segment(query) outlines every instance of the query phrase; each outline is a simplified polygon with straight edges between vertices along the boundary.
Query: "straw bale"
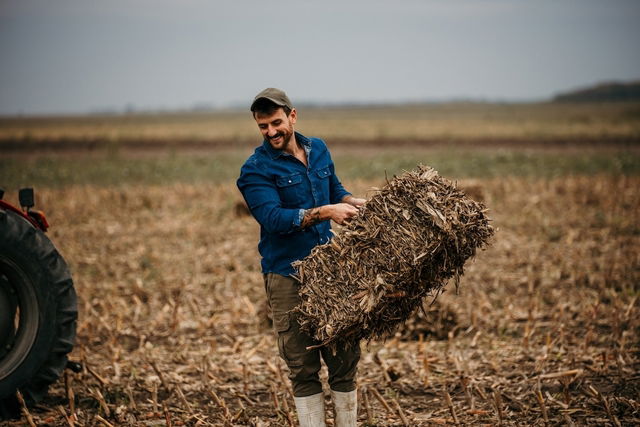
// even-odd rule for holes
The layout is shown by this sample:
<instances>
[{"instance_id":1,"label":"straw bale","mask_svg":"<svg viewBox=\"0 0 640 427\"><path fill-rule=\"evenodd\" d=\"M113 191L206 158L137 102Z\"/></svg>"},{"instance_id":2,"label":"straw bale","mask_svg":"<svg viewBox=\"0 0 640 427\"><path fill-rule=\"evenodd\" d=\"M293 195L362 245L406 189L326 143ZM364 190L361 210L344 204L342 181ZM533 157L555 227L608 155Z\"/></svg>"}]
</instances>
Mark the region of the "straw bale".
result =
<instances>
[{"instance_id":1,"label":"straw bale","mask_svg":"<svg viewBox=\"0 0 640 427\"><path fill-rule=\"evenodd\" d=\"M369 199L357 215L328 243L314 248L309 256L295 263L298 278L302 283L299 292L302 301L294 310L303 329L311 334L320 344L332 346L339 342L386 337L397 329L428 296L436 297L450 279L454 278L457 286L466 260L475 255L477 249L485 246L494 232L484 206L468 197L450 181L438 175L436 170L420 164L417 169L395 177Z\"/></svg>"}]
</instances>

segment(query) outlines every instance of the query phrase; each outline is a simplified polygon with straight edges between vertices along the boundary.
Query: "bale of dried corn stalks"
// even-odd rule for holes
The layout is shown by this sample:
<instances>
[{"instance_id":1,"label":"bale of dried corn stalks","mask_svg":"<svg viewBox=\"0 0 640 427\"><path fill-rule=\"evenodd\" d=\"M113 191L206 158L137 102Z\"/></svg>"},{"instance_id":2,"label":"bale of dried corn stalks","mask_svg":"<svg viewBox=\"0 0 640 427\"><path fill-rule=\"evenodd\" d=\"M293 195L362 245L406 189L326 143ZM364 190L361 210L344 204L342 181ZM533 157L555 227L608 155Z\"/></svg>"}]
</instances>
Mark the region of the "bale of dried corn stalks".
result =
<instances>
[{"instance_id":1,"label":"bale of dried corn stalks","mask_svg":"<svg viewBox=\"0 0 640 427\"><path fill-rule=\"evenodd\" d=\"M302 328L311 334L320 344L332 346L339 342L386 337L409 317L426 296L437 296L450 278L454 277L457 285L465 262L475 254L477 248L485 246L493 231L483 205L469 198L451 182L439 176L435 169L420 165L416 170L397 176L370 198L355 217L328 243L314 248L309 256L295 263L298 278L302 283L300 288L301 304L294 309Z\"/></svg>"}]
</instances>

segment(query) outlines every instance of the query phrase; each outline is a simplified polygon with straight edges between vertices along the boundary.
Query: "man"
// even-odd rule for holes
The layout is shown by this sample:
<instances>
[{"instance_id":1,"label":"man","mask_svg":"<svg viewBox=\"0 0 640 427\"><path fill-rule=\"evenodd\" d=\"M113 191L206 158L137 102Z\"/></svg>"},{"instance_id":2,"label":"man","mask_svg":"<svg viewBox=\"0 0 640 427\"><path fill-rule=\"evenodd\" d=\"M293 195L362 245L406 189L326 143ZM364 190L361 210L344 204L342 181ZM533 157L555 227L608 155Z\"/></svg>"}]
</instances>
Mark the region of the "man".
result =
<instances>
[{"instance_id":1,"label":"man","mask_svg":"<svg viewBox=\"0 0 640 427\"><path fill-rule=\"evenodd\" d=\"M264 139L263 143L243 165L237 184L252 214L260 225L260 241L258 245L268 300L273 315L274 327L277 336L279 353L289 369L300 426L325 426L324 400L319 374L321 357L327 366L329 374L328 380L335 409L335 426L356 426L357 405L355 377L360 354L358 342L347 348L338 349L335 354L323 347L307 350L307 347L317 344L311 337L301 331L295 315L288 312L299 303L298 288L300 284L291 276L294 272L291 263L308 255L314 246L328 242L331 237L330 220L340 224L355 216L365 200L354 197L344 189L334 171L334 165L324 141L317 138L308 138L293 130L298 115L286 94L279 89L267 88L256 96L251 106L253 116Z\"/></svg>"}]
</instances>

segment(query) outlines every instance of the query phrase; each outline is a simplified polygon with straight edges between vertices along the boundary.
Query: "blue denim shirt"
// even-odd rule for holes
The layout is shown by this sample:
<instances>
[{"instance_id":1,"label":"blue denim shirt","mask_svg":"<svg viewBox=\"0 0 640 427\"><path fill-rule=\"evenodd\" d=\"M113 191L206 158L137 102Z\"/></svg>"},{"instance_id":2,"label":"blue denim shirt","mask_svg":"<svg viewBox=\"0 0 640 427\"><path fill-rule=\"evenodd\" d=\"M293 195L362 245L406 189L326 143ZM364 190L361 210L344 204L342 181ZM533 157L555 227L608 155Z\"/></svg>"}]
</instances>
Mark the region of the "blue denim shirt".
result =
<instances>
[{"instance_id":1,"label":"blue denim shirt","mask_svg":"<svg viewBox=\"0 0 640 427\"><path fill-rule=\"evenodd\" d=\"M260 225L260 240L258 248L262 258L261 264L263 273L272 272L287 276L295 272L291 263L308 255L313 247L326 242L331 238L330 221L324 221L304 229L300 228L304 210L324 205L339 203L348 193L344 188L336 175L330 154L324 142L317 138L308 138L296 132L295 139L306 150L308 167L293 156L283 151L272 148L269 142L265 140L246 161L242 167L237 185L253 215Z\"/></svg>"}]
</instances>

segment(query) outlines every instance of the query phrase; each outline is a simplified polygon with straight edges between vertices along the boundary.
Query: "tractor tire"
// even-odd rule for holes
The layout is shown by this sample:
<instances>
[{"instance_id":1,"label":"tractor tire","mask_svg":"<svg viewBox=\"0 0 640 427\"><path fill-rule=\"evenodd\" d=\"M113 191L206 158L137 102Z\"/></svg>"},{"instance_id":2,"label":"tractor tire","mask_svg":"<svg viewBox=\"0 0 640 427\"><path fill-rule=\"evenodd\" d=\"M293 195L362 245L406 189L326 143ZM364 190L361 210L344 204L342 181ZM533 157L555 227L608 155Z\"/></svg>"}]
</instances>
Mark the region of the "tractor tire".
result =
<instances>
[{"instance_id":1,"label":"tractor tire","mask_svg":"<svg viewBox=\"0 0 640 427\"><path fill-rule=\"evenodd\" d=\"M27 403L36 403L46 396L48 386L58 380L67 364L67 355L73 348L76 334L77 312L77 298L68 266L53 244L46 235L17 213L0 208L0 419L15 415L16 403L16 391L20 390Z\"/></svg>"}]
</instances>

